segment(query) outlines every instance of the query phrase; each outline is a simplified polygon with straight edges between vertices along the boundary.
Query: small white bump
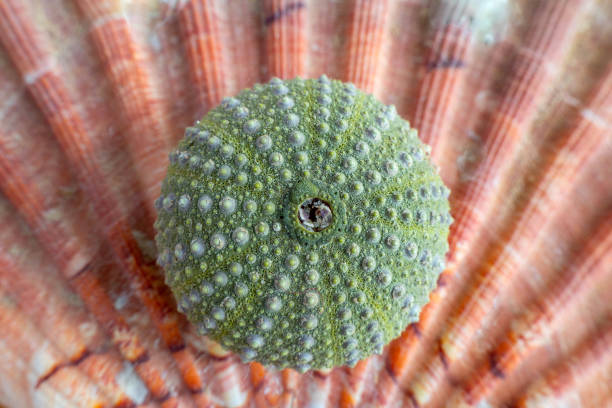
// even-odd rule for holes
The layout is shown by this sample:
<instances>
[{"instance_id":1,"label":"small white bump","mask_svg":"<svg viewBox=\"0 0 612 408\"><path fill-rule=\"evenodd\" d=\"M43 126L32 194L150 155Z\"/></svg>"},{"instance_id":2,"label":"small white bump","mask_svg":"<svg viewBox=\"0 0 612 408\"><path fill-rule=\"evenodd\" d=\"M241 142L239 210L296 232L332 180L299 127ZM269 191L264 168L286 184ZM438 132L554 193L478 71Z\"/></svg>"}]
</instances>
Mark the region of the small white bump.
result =
<instances>
[{"instance_id":1,"label":"small white bump","mask_svg":"<svg viewBox=\"0 0 612 408\"><path fill-rule=\"evenodd\" d=\"M225 180L231 177L232 172L232 168L228 165L221 165L223 166L219 167L217 174L220 179Z\"/></svg>"},{"instance_id":2,"label":"small white bump","mask_svg":"<svg viewBox=\"0 0 612 408\"><path fill-rule=\"evenodd\" d=\"M235 241L237 245L241 246L247 243L249 239L249 234L247 229L243 227L238 227L233 231L232 236L233 240Z\"/></svg>"},{"instance_id":3,"label":"small white bump","mask_svg":"<svg viewBox=\"0 0 612 408\"><path fill-rule=\"evenodd\" d=\"M222 213L226 215L229 215L235 212L237 205L237 203L235 199L231 197L227 196L224 197L224 198L220 200L219 204L219 208Z\"/></svg>"},{"instance_id":4,"label":"small white bump","mask_svg":"<svg viewBox=\"0 0 612 408\"><path fill-rule=\"evenodd\" d=\"M235 276L239 276L241 275L243 270L243 266L239 263L235 262L233 262L230 266L229 270L231 275Z\"/></svg>"},{"instance_id":5,"label":"small white bump","mask_svg":"<svg viewBox=\"0 0 612 408\"><path fill-rule=\"evenodd\" d=\"M288 141L291 146L298 147L304 144L305 140L305 136L302 132L298 131L293 131L295 132L291 132L288 136Z\"/></svg>"},{"instance_id":6,"label":"small white bump","mask_svg":"<svg viewBox=\"0 0 612 408\"><path fill-rule=\"evenodd\" d=\"M276 209L276 207L274 203L270 201L268 201L264 203L263 208L263 212L267 215L272 215L275 213Z\"/></svg>"},{"instance_id":7,"label":"small white bump","mask_svg":"<svg viewBox=\"0 0 612 408\"><path fill-rule=\"evenodd\" d=\"M422 225L424 224L427 218L427 215L424 210L420 209L417 209L414 214L414 218L417 224Z\"/></svg>"},{"instance_id":8,"label":"small white bump","mask_svg":"<svg viewBox=\"0 0 612 408\"><path fill-rule=\"evenodd\" d=\"M271 152L269 156L269 161L270 165L277 167L283 164L284 160L284 159L283 155L279 152Z\"/></svg>"},{"instance_id":9,"label":"small white bump","mask_svg":"<svg viewBox=\"0 0 612 408\"><path fill-rule=\"evenodd\" d=\"M261 136L256 139L255 143L255 147L260 151L265 151L271 148L272 144L272 140L269 135L266 134Z\"/></svg>"},{"instance_id":10,"label":"small white bump","mask_svg":"<svg viewBox=\"0 0 612 408\"><path fill-rule=\"evenodd\" d=\"M318 305L319 301L319 296L317 292L315 291L310 290L305 293L304 298L304 303L306 307L311 308L312 308Z\"/></svg>"},{"instance_id":11,"label":"small white bump","mask_svg":"<svg viewBox=\"0 0 612 408\"><path fill-rule=\"evenodd\" d=\"M202 164L202 170L204 174L209 175L213 172L216 166L216 165L214 161L215 160L209 159Z\"/></svg>"},{"instance_id":12,"label":"small white bump","mask_svg":"<svg viewBox=\"0 0 612 408\"><path fill-rule=\"evenodd\" d=\"M213 294L214 292L214 288L212 284L208 282L205 281L201 283L200 288L200 293L201 293L206 296L209 296Z\"/></svg>"},{"instance_id":13,"label":"small white bump","mask_svg":"<svg viewBox=\"0 0 612 408\"><path fill-rule=\"evenodd\" d=\"M248 163L248 159L246 155L242 153L236 155L234 162L237 167L240 168L247 164Z\"/></svg>"},{"instance_id":14,"label":"small white bump","mask_svg":"<svg viewBox=\"0 0 612 408\"><path fill-rule=\"evenodd\" d=\"M190 248L192 253L195 257L200 257L204 254L205 250L205 246L204 242L201 238L197 237L192 240L190 244Z\"/></svg>"},{"instance_id":15,"label":"small white bump","mask_svg":"<svg viewBox=\"0 0 612 408\"><path fill-rule=\"evenodd\" d=\"M221 139L216 136L212 136L206 141L206 145L208 149L214 151L218 149L221 144Z\"/></svg>"},{"instance_id":16,"label":"small white bump","mask_svg":"<svg viewBox=\"0 0 612 408\"><path fill-rule=\"evenodd\" d=\"M362 259L361 266L364 271L369 272L373 270L376 266L376 261L374 257L370 256L367 256Z\"/></svg>"},{"instance_id":17,"label":"small white bump","mask_svg":"<svg viewBox=\"0 0 612 408\"><path fill-rule=\"evenodd\" d=\"M257 355L256 351L250 348L244 348L241 354L241 357L243 361L247 362L251 361L255 359Z\"/></svg>"},{"instance_id":18,"label":"small white bump","mask_svg":"<svg viewBox=\"0 0 612 408\"><path fill-rule=\"evenodd\" d=\"M358 165L357 160L350 156L348 156L343 159L343 164L342 162L343 168L348 171L347 172L351 173L355 171L357 169Z\"/></svg>"},{"instance_id":19,"label":"small white bump","mask_svg":"<svg viewBox=\"0 0 612 408\"><path fill-rule=\"evenodd\" d=\"M255 232L256 235L261 236L267 236L269 233L269 227L267 223L262 221L257 224L256 224L254 228Z\"/></svg>"},{"instance_id":20,"label":"small white bump","mask_svg":"<svg viewBox=\"0 0 612 408\"><path fill-rule=\"evenodd\" d=\"M357 154L361 156L365 156L369 154L370 149L369 145L365 142L364 141L360 141L356 143L354 148Z\"/></svg>"},{"instance_id":21,"label":"small white bump","mask_svg":"<svg viewBox=\"0 0 612 408\"><path fill-rule=\"evenodd\" d=\"M244 172L239 172L236 176L236 183L239 185L245 185L248 181L248 175Z\"/></svg>"},{"instance_id":22,"label":"small white bump","mask_svg":"<svg viewBox=\"0 0 612 408\"><path fill-rule=\"evenodd\" d=\"M303 317L301 321L303 325L307 330L311 330L317 327L318 323L318 318L314 315L307 315Z\"/></svg>"},{"instance_id":23,"label":"small white bump","mask_svg":"<svg viewBox=\"0 0 612 408\"><path fill-rule=\"evenodd\" d=\"M354 257L358 256L360 252L360 248L358 244L354 243L352 243L347 246L346 251L347 255Z\"/></svg>"},{"instance_id":24,"label":"small white bump","mask_svg":"<svg viewBox=\"0 0 612 408\"><path fill-rule=\"evenodd\" d=\"M246 340L250 347L257 348L258 348L262 347L264 343L264 339L261 335L253 334L248 336Z\"/></svg>"},{"instance_id":25,"label":"small white bump","mask_svg":"<svg viewBox=\"0 0 612 408\"><path fill-rule=\"evenodd\" d=\"M355 194L360 194L364 191L364 187L362 182L360 181L355 181L351 183L351 191Z\"/></svg>"},{"instance_id":26,"label":"small white bump","mask_svg":"<svg viewBox=\"0 0 612 408\"><path fill-rule=\"evenodd\" d=\"M198 133L199 129L196 127L187 127L185 131L185 138L187 139L191 139L195 137Z\"/></svg>"},{"instance_id":27,"label":"small white bump","mask_svg":"<svg viewBox=\"0 0 612 408\"><path fill-rule=\"evenodd\" d=\"M398 249L400 245L400 241L398 237L395 235L390 235L385 238L384 242L387 248L394 250L394 251Z\"/></svg>"},{"instance_id":28,"label":"small white bump","mask_svg":"<svg viewBox=\"0 0 612 408\"><path fill-rule=\"evenodd\" d=\"M318 282L320 277L319 273L315 270L313 269L311 269L306 272L306 279L308 283L312 285L316 285Z\"/></svg>"},{"instance_id":29,"label":"small white bump","mask_svg":"<svg viewBox=\"0 0 612 408\"><path fill-rule=\"evenodd\" d=\"M348 320L351 318L352 314L351 310L350 309L345 307L341 307L337 312L336 314L339 319L344 320Z\"/></svg>"},{"instance_id":30,"label":"small white bump","mask_svg":"<svg viewBox=\"0 0 612 408\"><path fill-rule=\"evenodd\" d=\"M220 286L224 286L226 285L228 281L228 277L227 276L224 272L220 271L217 271L213 277L213 279L215 283L215 285Z\"/></svg>"},{"instance_id":31,"label":"small white bump","mask_svg":"<svg viewBox=\"0 0 612 408\"><path fill-rule=\"evenodd\" d=\"M391 281L392 279L392 275L389 269L385 268L381 268L378 272L376 276L376 279L379 284L383 286L387 286Z\"/></svg>"},{"instance_id":32,"label":"small white bump","mask_svg":"<svg viewBox=\"0 0 612 408\"><path fill-rule=\"evenodd\" d=\"M387 119L381 114L380 114L375 119L378 126L383 130L387 130L389 127L389 123Z\"/></svg>"},{"instance_id":33,"label":"small white bump","mask_svg":"<svg viewBox=\"0 0 612 408\"><path fill-rule=\"evenodd\" d=\"M318 103L321 105L327 106L327 105L331 104L332 100L331 99L328 95L320 95L317 99Z\"/></svg>"},{"instance_id":34,"label":"small white bump","mask_svg":"<svg viewBox=\"0 0 612 408\"><path fill-rule=\"evenodd\" d=\"M205 213L210 210L210 209L212 205L212 198L208 195L206 194L199 197L198 202L198 206L199 210L203 213Z\"/></svg>"},{"instance_id":35,"label":"small white bump","mask_svg":"<svg viewBox=\"0 0 612 408\"><path fill-rule=\"evenodd\" d=\"M226 246L227 242L226 237L221 233L215 233L211 235L210 240L210 244L211 248L218 250L222 250Z\"/></svg>"},{"instance_id":36,"label":"small white bump","mask_svg":"<svg viewBox=\"0 0 612 408\"><path fill-rule=\"evenodd\" d=\"M385 171L387 175L392 176L392 177L397 175L399 171L399 170L398 166L396 162L391 160L386 160L383 166Z\"/></svg>"},{"instance_id":37,"label":"small white bump","mask_svg":"<svg viewBox=\"0 0 612 408\"><path fill-rule=\"evenodd\" d=\"M282 169L280 173L281 178L285 181L287 181L291 180L292 176L292 172L288 169Z\"/></svg>"},{"instance_id":38,"label":"small white bump","mask_svg":"<svg viewBox=\"0 0 612 408\"><path fill-rule=\"evenodd\" d=\"M326 120L329 118L331 113L330 113L329 109L328 109L324 107L319 107L316 112L316 115L319 119Z\"/></svg>"},{"instance_id":39,"label":"small white bump","mask_svg":"<svg viewBox=\"0 0 612 408\"><path fill-rule=\"evenodd\" d=\"M170 193L170 194L163 198L162 203L162 207L167 211L171 210L173 208L176 197L174 193Z\"/></svg>"},{"instance_id":40,"label":"small white bump","mask_svg":"<svg viewBox=\"0 0 612 408\"><path fill-rule=\"evenodd\" d=\"M291 284L291 280L289 276L285 275L280 275L282 276L278 276L275 280L275 286L278 290L282 291L286 291L289 290Z\"/></svg>"},{"instance_id":41,"label":"small white bump","mask_svg":"<svg viewBox=\"0 0 612 408\"><path fill-rule=\"evenodd\" d=\"M231 109L236 107L241 103L236 98L230 97L224 97L221 102L221 106L225 109Z\"/></svg>"},{"instance_id":42,"label":"small white bump","mask_svg":"<svg viewBox=\"0 0 612 408\"><path fill-rule=\"evenodd\" d=\"M319 87L319 91L323 94L330 94L332 93L332 89L330 85L328 83L324 83Z\"/></svg>"},{"instance_id":43,"label":"small white bump","mask_svg":"<svg viewBox=\"0 0 612 408\"><path fill-rule=\"evenodd\" d=\"M403 151L401 151L398 156L398 158L402 166L407 167L408 167L412 166L413 162L412 158L411 157L407 152Z\"/></svg>"},{"instance_id":44,"label":"small white bump","mask_svg":"<svg viewBox=\"0 0 612 408\"><path fill-rule=\"evenodd\" d=\"M286 126L291 128L295 127L299 124L300 120L299 116L295 114L291 113L285 117L285 118L284 122Z\"/></svg>"},{"instance_id":45,"label":"small white bump","mask_svg":"<svg viewBox=\"0 0 612 408\"><path fill-rule=\"evenodd\" d=\"M371 142L375 144L376 144L380 143L382 139L380 133L376 128L370 127L365 130L365 137Z\"/></svg>"},{"instance_id":46,"label":"small white bump","mask_svg":"<svg viewBox=\"0 0 612 408\"><path fill-rule=\"evenodd\" d=\"M341 325L340 328L340 334L342 334L344 336L352 336L354 333L355 335L355 325L350 323L349 323Z\"/></svg>"},{"instance_id":47,"label":"small white bump","mask_svg":"<svg viewBox=\"0 0 612 408\"><path fill-rule=\"evenodd\" d=\"M265 316L260 316L256 321L256 325L258 329L265 331L267 331L271 329L273 325L273 320Z\"/></svg>"},{"instance_id":48,"label":"small white bump","mask_svg":"<svg viewBox=\"0 0 612 408\"><path fill-rule=\"evenodd\" d=\"M413 260L416 258L418 250L416 243L409 241L411 242L407 242L404 246L404 254L408 259Z\"/></svg>"},{"instance_id":49,"label":"small white bump","mask_svg":"<svg viewBox=\"0 0 612 408\"><path fill-rule=\"evenodd\" d=\"M285 262L285 267L289 269L290 270L294 270L298 267L300 262L298 257L295 255L290 255L286 257Z\"/></svg>"},{"instance_id":50,"label":"small white bump","mask_svg":"<svg viewBox=\"0 0 612 408\"><path fill-rule=\"evenodd\" d=\"M354 303L361 304L365 302L366 298L365 293L364 293L361 291L357 291L351 298L351 299Z\"/></svg>"},{"instance_id":51,"label":"small white bump","mask_svg":"<svg viewBox=\"0 0 612 408\"><path fill-rule=\"evenodd\" d=\"M226 144L222 146L221 145L220 151L221 155L225 158L231 158L231 155L232 157L234 151L234 147L230 145Z\"/></svg>"},{"instance_id":52,"label":"small white bump","mask_svg":"<svg viewBox=\"0 0 612 408\"><path fill-rule=\"evenodd\" d=\"M320 133L325 134L329 132L330 128L330 127L326 122L322 122L318 124L318 129ZM323 140L320 140L320 142L323 142ZM323 145L322 147L324 147Z\"/></svg>"},{"instance_id":53,"label":"small white bump","mask_svg":"<svg viewBox=\"0 0 612 408\"><path fill-rule=\"evenodd\" d=\"M191 201L190 197L186 194L182 194L178 201L178 206L180 210L184 212L189 210L189 209L191 205Z\"/></svg>"},{"instance_id":54,"label":"small white bump","mask_svg":"<svg viewBox=\"0 0 612 408\"><path fill-rule=\"evenodd\" d=\"M292 98L288 96L283 96L278 102L277 106L282 109L289 109L293 107L295 103L293 99Z\"/></svg>"},{"instance_id":55,"label":"small white bump","mask_svg":"<svg viewBox=\"0 0 612 408\"><path fill-rule=\"evenodd\" d=\"M308 164L309 158L308 160L308 155L306 152L300 151L295 154L295 160L298 166L306 166L304 165Z\"/></svg>"},{"instance_id":56,"label":"small white bump","mask_svg":"<svg viewBox=\"0 0 612 408\"><path fill-rule=\"evenodd\" d=\"M333 177L333 181L338 184L343 184L346 180L346 176L342 173L335 173Z\"/></svg>"},{"instance_id":57,"label":"small white bump","mask_svg":"<svg viewBox=\"0 0 612 408\"><path fill-rule=\"evenodd\" d=\"M299 362L304 363L310 362L313 358L312 354L308 352L300 352L297 356Z\"/></svg>"},{"instance_id":58,"label":"small white bump","mask_svg":"<svg viewBox=\"0 0 612 408\"><path fill-rule=\"evenodd\" d=\"M353 338L348 338L342 343L342 347L347 350L352 350L356 348L358 344L358 342Z\"/></svg>"},{"instance_id":59,"label":"small white bump","mask_svg":"<svg viewBox=\"0 0 612 408\"><path fill-rule=\"evenodd\" d=\"M225 299L221 302L221 306L225 309L230 310L234 310L236 306L236 301L231 297L228 296L224 298Z\"/></svg>"},{"instance_id":60,"label":"small white bump","mask_svg":"<svg viewBox=\"0 0 612 408\"><path fill-rule=\"evenodd\" d=\"M180 261L184 260L186 253L185 255L185 250L182 244L181 243L177 243L174 250L174 255L177 260Z\"/></svg>"},{"instance_id":61,"label":"small white bump","mask_svg":"<svg viewBox=\"0 0 612 408\"><path fill-rule=\"evenodd\" d=\"M419 195L422 200L426 200L428 197L429 193L426 186L421 186L419 189Z\"/></svg>"},{"instance_id":62,"label":"small white bump","mask_svg":"<svg viewBox=\"0 0 612 408\"><path fill-rule=\"evenodd\" d=\"M329 78L324 74L322 74L317 80L318 83L321 84L329 85L331 82Z\"/></svg>"},{"instance_id":63,"label":"small white bump","mask_svg":"<svg viewBox=\"0 0 612 408\"><path fill-rule=\"evenodd\" d=\"M211 314L214 319L218 321L223 321L225 318L226 317L224 309L220 307L215 307L211 310Z\"/></svg>"},{"instance_id":64,"label":"small white bump","mask_svg":"<svg viewBox=\"0 0 612 408\"><path fill-rule=\"evenodd\" d=\"M202 320L202 323L205 328L209 330L212 330L216 328L216 321L208 316L204 316Z\"/></svg>"},{"instance_id":65,"label":"small white bump","mask_svg":"<svg viewBox=\"0 0 612 408\"><path fill-rule=\"evenodd\" d=\"M201 162L201 158L199 156L193 155L189 160L189 166L193 169L197 169Z\"/></svg>"},{"instance_id":66,"label":"small white bump","mask_svg":"<svg viewBox=\"0 0 612 408\"><path fill-rule=\"evenodd\" d=\"M377 228L374 227L370 228L366 231L366 238L368 242L373 243L378 243L381 237L381 233L380 232Z\"/></svg>"},{"instance_id":67,"label":"small white bump","mask_svg":"<svg viewBox=\"0 0 612 408\"><path fill-rule=\"evenodd\" d=\"M374 170L371 170L366 173L366 177L369 183L376 185L380 184L382 180L382 176L379 172Z\"/></svg>"},{"instance_id":68,"label":"small white bump","mask_svg":"<svg viewBox=\"0 0 612 408\"><path fill-rule=\"evenodd\" d=\"M253 134L259 130L261 126L260 122L256 119L251 119L246 122L243 127L244 132L245 132L249 134Z\"/></svg>"},{"instance_id":69,"label":"small white bump","mask_svg":"<svg viewBox=\"0 0 612 408\"><path fill-rule=\"evenodd\" d=\"M315 344L315 342L314 338L310 335L302 335L299 339L299 343L302 348L308 349L312 348Z\"/></svg>"},{"instance_id":70,"label":"small white bump","mask_svg":"<svg viewBox=\"0 0 612 408\"><path fill-rule=\"evenodd\" d=\"M400 284L393 287L391 294L393 299L398 299L402 297L405 293L405 288L404 286Z\"/></svg>"},{"instance_id":71,"label":"small white bump","mask_svg":"<svg viewBox=\"0 0 612 408\"><path fill-rule=\"evenodd\" d=\"M267 299L265 305L266 309L270 312L279 312L282 307L282 302L280 298L276 296L272 296Z\"/></svg>"},{"instance_id":72,"label":"small white bump","mask_svg":"<svg viewBox=\"0 0 612 408\"><path fill-rule=\"evenodd\" d=\"M245 297L248 293L248 286L245 284L241 282L237 282L234 288L234 293L239 297Z\"/></svg>"},{"instance_id":73,"label":"small white bump","mask_svg":"<svg viewBox=\"0 0 612 408\"><path fill-rule=\"evenodd\" d=\"M246 200L243 205L243 207L244 211L248 214L253 214L257 209L257 203L253 200Z\"/></svg>"},{"instance_id":74,"label":"small white bump","mask_svg":"<svg viewBox=\"0 0 612 408\"><path fill-rule=\"evenodd\" d=\"M285 85L281 84L277 85L272 87L272 92L276 95L284 95L288 93L289 91L289 90Z\"/></svg>"},{"instance_id":75,"label":"small white bump","mask_svg":"<svg viewBox=\"0 0 612 408\"><path fill-rule=\"evenodd\" d=\"M405 193L405 196L408 201L410 201L414 200L416 195L413 189L408 188Z\"/></svg>"}]
</instances>

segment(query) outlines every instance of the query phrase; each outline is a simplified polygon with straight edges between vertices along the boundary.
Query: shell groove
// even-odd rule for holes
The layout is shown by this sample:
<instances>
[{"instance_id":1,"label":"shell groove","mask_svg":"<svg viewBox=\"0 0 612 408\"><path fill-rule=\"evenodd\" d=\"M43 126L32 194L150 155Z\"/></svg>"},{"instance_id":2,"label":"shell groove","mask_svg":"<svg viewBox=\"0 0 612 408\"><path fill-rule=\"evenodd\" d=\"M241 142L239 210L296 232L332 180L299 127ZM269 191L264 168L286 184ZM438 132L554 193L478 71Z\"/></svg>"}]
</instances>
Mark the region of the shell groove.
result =
<instances>
[{"instance_id":1,"label":"shell groove","mask_svg":"<svg viewBox=\"0 0 612 408\"><path fill-rule=\"evenodd\" d=\"M0 404L9 407L148 406L179 407L360 406L412 407L465 406L564 406L603 407L611 404L612 335L611 315L612 189L610 173L612 107L612 5L600 0L375 1L209 0L133 1L62 0L30 1L0 1L0 277ZM155 261L154 230L155 206L170 152L187 127L226 97L275 76L317 78L322 75L348 82L393 106L432 148L431 155L450 191L451 227L447 265L420 316L378 355L350 367L300 374L293 370L272 371L256 363L246 363L197 331L180 313Z\"/></svg>"}]
</instances>

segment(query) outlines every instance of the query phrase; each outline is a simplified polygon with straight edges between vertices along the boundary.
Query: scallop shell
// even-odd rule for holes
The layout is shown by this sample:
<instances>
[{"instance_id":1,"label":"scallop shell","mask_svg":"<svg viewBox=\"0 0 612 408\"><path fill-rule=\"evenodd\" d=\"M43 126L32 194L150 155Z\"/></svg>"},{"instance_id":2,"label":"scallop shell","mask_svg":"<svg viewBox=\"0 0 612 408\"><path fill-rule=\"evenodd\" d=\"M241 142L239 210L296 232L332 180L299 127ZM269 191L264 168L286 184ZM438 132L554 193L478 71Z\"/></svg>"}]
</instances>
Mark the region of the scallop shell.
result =
<instances>
[{"instance_id":1,"label":"scallop shell","mask_svg":"<svg viewBox=\"0 0 612 408\"><path fill-rule=\"evenodd\" d=\"M229 407L431 407L446 406L603 407L612 405L612 94L612 4L604 0L473 0L232 1L2 0L0 10L0 405L15 407L147 406L152 407L224 406ZM355 84L395 107L418 129L451 192L452 225L448 264L419 319L386 347L382 355L324 372L267 371L257 363L246 364L196 332L179 312L154 262L153 207L167 164L167 155L187 127L226 96L269 78L316 77L323 74Z\"/></svg>"}]
</instances>

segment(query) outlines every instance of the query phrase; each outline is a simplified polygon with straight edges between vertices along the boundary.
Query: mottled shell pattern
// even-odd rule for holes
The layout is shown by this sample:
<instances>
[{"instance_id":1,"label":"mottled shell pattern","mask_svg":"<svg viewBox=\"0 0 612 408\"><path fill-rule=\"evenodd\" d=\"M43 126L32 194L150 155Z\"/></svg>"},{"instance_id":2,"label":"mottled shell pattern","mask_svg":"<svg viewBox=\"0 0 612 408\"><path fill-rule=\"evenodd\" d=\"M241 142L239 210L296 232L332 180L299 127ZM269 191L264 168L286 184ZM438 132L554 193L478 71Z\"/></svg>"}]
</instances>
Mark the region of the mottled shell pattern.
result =
<instances>
[{"instance_id":1,"label":"mottled shell pattern","mask_svg":"<svg viewBox=\"0 0 612 408\"><path fill-rule=\"evenodd\" d=\"M6 408L89 407L420 407L608 407L612 405L612 167L612 1L602 0L0 0L0 404ZM189 128L224 99L270 79L318 78L322 75L354 86L395 109L431 150L430 158L449 191L451 223L445 267L419 316L377 354L355 364L326 370L269 369L257 362L247 363L207 335L202 336L182 312L156 261L156 205L172 152ZM319 219L307 219L315 230L330 221L323 213Z\"/></svg>"},{"instance_id":2,"label":"mottled shell pattern","mask_svg":"<svg viewBox=\"0 0 612 408\"><path fill-rule=\"evenodd\" d=\"M166 281L177 298L179 310L186 313L199 330L235 352L246 362L255 360L269 367L294 368L301 372L343 365L354 366L359 360L379 352L409 324L415 321L444 266L449 223L448 189L443 186L414 130L389 107L349 85L322 76L317 80L281 80L277 78L225 100L188 131L176 150L171 153L169 170L158 199L157 242L159 253L158 263L166 270ZM317 211L325 211L318 219Z\"/></svg>"}]
</instances>

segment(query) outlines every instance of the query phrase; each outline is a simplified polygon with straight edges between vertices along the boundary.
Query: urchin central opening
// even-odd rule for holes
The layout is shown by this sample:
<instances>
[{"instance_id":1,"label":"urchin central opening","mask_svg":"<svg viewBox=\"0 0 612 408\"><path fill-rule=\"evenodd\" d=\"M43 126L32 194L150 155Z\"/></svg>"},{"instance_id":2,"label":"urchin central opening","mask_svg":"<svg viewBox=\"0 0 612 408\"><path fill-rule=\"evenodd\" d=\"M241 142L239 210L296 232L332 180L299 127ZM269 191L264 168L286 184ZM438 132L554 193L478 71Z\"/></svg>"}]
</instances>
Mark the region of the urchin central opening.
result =
<instances>
[{"instance_id":1,"label":"urchin central opening","mask_svg":"<svg viewBox=\"0 0 612 408\"><path fill-rule=\"evenodd\" d=\"M315 197L307 199L300 204L298 211L298 217L302 226L309 231L316 232L322 231L331 225L333 220L333 212L330 204L322 199Z\"/></svg>"}]
</instances>

